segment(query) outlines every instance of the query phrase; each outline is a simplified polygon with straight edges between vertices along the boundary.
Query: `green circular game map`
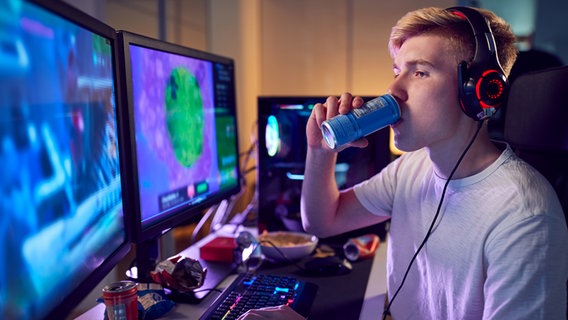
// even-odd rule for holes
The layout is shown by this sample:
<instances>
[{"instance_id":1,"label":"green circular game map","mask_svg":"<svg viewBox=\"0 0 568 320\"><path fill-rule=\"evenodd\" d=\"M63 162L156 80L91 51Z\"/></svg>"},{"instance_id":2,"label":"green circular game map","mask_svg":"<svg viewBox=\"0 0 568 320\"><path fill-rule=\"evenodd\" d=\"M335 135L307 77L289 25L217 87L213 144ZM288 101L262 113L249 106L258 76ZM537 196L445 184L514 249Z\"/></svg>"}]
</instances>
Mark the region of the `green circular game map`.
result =
<instances>
[{"instance_id":1,"label":"green circular game map","mask_svg":"<svg viewBox=\"0 0 568 320\"><path fill-rule=\"evenodd\" d=\"M198 81L190 71L183 67L178 67L172 70L166 89L165 100L167 129L177 159L184 167L190 167L199 157L203 150L203 102Z\"/></svg>"}]
</instances>

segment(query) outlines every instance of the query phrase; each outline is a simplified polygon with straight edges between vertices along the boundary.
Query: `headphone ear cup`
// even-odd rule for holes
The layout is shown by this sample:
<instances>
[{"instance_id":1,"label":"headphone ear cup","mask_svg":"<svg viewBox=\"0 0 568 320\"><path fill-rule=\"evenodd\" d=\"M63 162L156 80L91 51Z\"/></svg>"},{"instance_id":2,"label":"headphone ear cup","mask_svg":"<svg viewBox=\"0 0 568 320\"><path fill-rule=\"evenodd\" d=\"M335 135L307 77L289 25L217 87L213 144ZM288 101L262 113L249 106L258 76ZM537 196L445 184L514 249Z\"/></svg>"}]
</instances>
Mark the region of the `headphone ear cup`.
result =
<instances>
[{"instance_id":1,"label":"headphone ear cup","mask_svg":"<svg viewBox=\"0 0 568 320\"><path fill-rule=\"evenodd\" d=\"M492 116L505 101L508 94L508 90L509 86L506 77L500 72L494 69L480 70L477 72L468 67L466 62L462 61L458 66L458 96L461 107L465 114L477 121L486 119Z\"/></svg>"},{"instance_id":2,"label":"headphone ear cup","mask_svg":"<svg viewBox=\"0 0 568 320\"><path fill-rule=\"evenodd\" d=\"M472 88L472 83L474 79L470 77L467 62L463 61L458 64L458 97L461 108L464 113L473 119L478 120L477 115L481 110L479 103L475 97L475 87Z\"/></svg>"}]
</instances>

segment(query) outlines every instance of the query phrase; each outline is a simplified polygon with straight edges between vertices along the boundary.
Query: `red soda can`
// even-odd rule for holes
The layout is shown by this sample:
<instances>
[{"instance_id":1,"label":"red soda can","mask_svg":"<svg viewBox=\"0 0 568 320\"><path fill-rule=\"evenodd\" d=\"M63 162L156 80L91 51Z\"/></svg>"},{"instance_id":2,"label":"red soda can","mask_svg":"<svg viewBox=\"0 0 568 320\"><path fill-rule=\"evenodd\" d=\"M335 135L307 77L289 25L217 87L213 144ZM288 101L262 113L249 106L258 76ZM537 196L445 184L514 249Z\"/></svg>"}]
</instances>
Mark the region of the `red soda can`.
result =
<instances>
[{"instance_id":1,"label":"red soda can","mask_svg":"<svg viewBox=\"0 0 568 320\"><path fill-rule=\"evenodd\" d=\"M120 281L106 285L103 289L103 297L106 307L106 313L109 320L138 320L138 303L137 286L135 282L131 281Z\"/></svg>"}]
</instances>

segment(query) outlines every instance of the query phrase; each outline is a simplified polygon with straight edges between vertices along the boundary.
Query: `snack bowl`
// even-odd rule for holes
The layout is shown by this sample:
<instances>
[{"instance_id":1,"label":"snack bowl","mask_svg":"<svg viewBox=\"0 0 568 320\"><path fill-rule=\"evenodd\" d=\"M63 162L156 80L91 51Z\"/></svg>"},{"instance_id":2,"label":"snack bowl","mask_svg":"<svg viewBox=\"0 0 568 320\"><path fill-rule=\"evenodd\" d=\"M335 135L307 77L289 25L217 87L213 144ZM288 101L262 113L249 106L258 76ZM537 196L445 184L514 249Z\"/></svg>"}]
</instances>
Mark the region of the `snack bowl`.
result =
<instances>
[{"instance_id":1,"label":"snack bowl","mask_svg":"<svg viewBox=\"0 0 568 320\"><path fill-rule=\"evenodd\" d=\"M282 231L276 231L272 232L264 232L257 237L260 244L262 253L269 259L278 261L295 260L302 258L312 253L315 249L319 240L315 235L300 232Z\"/></svg>"}]
</instances>

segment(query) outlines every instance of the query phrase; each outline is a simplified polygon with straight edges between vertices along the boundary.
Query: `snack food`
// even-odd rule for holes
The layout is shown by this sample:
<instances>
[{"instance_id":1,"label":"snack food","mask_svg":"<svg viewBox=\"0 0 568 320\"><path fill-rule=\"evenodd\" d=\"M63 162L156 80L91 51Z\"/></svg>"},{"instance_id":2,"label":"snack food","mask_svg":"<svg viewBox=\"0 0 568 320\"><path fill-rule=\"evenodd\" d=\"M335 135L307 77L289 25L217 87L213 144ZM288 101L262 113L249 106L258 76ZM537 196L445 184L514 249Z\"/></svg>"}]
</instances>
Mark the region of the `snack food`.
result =
<instances>
[{"instance_id":1,"label":"snack food","mask_svg":"<svg viewBox=\"0 0 568 320\"><path fill-rule=\"evenodd\" d=\"M302 245L312 242L312 236L310 235L296 233L286 232L273 232L269 233L265 230L258 238L259 242L269 243L277 247L286 247Z\"/></svg>"},{"instance_id":2,"label":"snack food","mask_svg":"<svg viewBox=\"0 0 568 320\"><path fill-rule=\"evenodd\" d=\"M318 239L316 236L299 232L275 231L277 232L263 232L258 238L263 255L272 260L277 260L282 261L299 259L312 253L318 244Z\"/></svg>"}]
</instances>

